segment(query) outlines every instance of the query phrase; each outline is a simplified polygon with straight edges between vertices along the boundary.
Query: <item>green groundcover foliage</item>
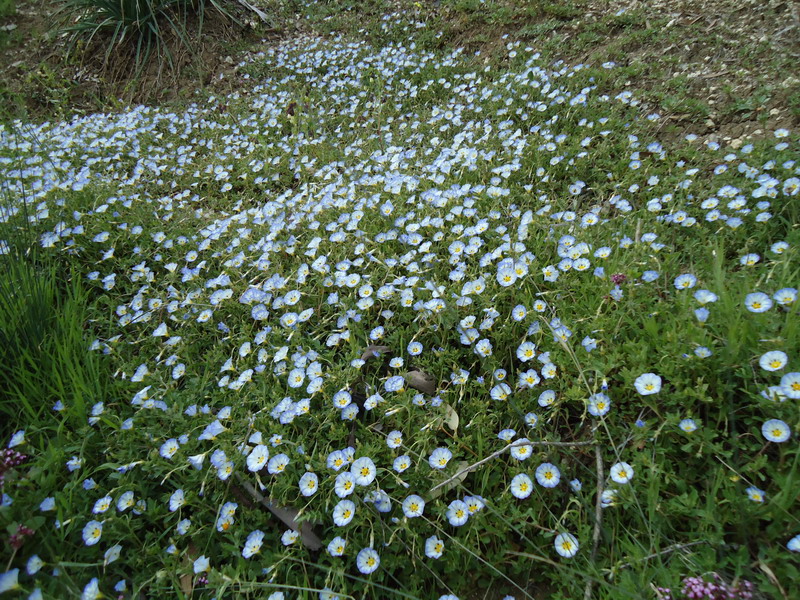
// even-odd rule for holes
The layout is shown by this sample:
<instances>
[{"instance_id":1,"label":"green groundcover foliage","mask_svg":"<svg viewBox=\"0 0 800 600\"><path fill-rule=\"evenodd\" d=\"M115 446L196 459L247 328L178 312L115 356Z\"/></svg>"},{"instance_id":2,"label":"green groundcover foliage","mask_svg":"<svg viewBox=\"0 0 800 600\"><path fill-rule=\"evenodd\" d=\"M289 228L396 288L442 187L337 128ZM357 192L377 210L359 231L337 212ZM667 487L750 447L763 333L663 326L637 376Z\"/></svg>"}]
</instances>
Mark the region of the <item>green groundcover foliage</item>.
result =
<instances>
[{"instance_id":1,"label":"green groundcover foliage","mask_svg":"<svg viewBox=\"0 0 800 600\"><path fill-rule=\"evenodd\" d=\"M7 532L0 583L4 598L503 598L683 598L691 585L741 598L790 598L800 577L798 291L798 172L796 136L783 129L736 149L689 137L668 145L658 137L659 115L641 107L633 91L604 95L597 87L616 65L568 65L544 60L535 49L508 39L502 60L492 65L462 51L431 52L409 42L377 44L308 36L289 40L240 64L241 90L227 97L204 97L180 110L146 107L37 125L9 123L0 134L4 282L2 404L4 423L2 523ZM426 26L392 14L382 22L388 38Z\"/></svg>"}]
</instances>

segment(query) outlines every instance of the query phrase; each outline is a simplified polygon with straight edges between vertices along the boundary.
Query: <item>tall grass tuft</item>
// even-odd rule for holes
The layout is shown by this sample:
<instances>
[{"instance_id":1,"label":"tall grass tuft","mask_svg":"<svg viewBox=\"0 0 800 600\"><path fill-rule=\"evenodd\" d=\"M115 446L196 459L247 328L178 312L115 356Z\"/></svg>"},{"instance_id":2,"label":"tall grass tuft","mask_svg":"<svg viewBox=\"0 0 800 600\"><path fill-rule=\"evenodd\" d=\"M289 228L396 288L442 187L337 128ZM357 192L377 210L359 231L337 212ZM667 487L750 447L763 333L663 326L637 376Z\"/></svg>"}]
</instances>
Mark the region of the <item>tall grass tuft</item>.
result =
<instances>
[{"instance_id":1,"label":"tall grass tuft","mask_svg":"<svg viewBox=\"0 0 800 600\"><path fill-rule=\"evenodd\" d=\"M73 277L68 267L36 252L35 246L30 245L26 235L11 233L11 240L5 235L9 251L0 257L0 360L3 366L0 370L0 413L2 417L0 435L5 436L22 424L41 423L45 415L60 399L72 424L77 426L86 422L87 406L104 398L110 375L103 370L102 357L88 351L88 341L83 337L90 300L80 278Z\"/></svg>"},{"instance_id":2,"label":"tall grass tuft","mask_svg":"<svg viewBox=\"0 0 800 600\"><path fill-rule=\"evenodd\" d=\"M115 51L123 52L130 48L134 49L134 58L137 72L141 71L152 59L164 59L172 66L173 58L165 39L168 34L173 36L186 48L191 49L187 28L187 21L190 16L196 16L200 35L207 10L212 7L228 18L233 18L220 0L65 0L60 11L69 23L61 30L69 34L73 49L78 42L88 45L95 41L101 41L105 47L104 63L108 63Z\"/></svg>"}]
</instances>

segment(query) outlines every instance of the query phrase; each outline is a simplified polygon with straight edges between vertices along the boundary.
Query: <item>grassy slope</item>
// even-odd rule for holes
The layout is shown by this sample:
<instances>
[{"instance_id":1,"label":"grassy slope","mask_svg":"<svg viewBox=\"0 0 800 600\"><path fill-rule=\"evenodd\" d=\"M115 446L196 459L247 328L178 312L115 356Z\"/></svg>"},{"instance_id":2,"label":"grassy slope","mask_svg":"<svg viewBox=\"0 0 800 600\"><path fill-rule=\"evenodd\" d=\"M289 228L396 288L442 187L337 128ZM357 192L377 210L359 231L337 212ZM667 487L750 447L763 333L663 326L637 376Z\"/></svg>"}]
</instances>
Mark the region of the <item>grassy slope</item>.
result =
<instances>
[{"instance_id":1,"label":"grassy slope","mask_svg":"<svg viewBox=\"0 0 800 600\"><path fill-rule=\"evenodd\" d=\"M433 39L420 39L432 48L463 47L491 59L502 45L502 34L531 43L547 55L573 63L614 61L621 66L607 83L609 90L634 89L666 118L662 126L677 135L692 132L727 140L745 139L779 127L791 127L800 122L800 85L795 66L800 55L800 23L795 5L785 2L743 2L727 0L704 2L701 10L695 2L604 2L597 0L570 0L562 3L539 0L442 0L435 2L369 0L362 2L300 2L296 0L262 0L256 4L264 8L273 20L261 35L289 37L305 30L374 36L379 30L381 16L392 11L423 16L430 24L429 32L442 32ZM239 53L258 49L259 34L226 26L221 19L210 17L205 35L196 39L197 55L182 58L177 72L162 74L146 73L142 82L129 81L118 68L100 69L98 63L77 56L64 61L63 40L53 40L46 34L53 21L40 16L54 11L49 1L23 1L0 11L0 25L17 26L10 32L0 31L0 45L5 48L1 64L0 87L14 112L40 118L69 114L73 110L107 109L118 105L118 99L136 102L165 101L189 94L200 85L218 91L229 89L228 81L207 76L228 70ZM236 13L244 22L248 15Z\"/></svg>"}]
</instances>

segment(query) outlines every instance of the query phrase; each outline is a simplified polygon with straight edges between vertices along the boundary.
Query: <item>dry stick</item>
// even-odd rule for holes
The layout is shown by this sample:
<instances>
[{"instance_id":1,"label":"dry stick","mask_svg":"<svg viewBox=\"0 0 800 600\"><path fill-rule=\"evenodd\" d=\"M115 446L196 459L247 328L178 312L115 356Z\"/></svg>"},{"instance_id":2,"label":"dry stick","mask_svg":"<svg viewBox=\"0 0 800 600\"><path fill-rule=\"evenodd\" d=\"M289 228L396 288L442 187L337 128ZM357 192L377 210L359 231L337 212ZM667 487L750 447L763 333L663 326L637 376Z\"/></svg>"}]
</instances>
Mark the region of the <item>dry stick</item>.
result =
<instances>
[{"instance_id":1,"label":"dry stick","mask_svg":"<svg viewBox=\"0 0 800 600\"><path fill-rule=\"evenodd\" d=\"M641 562L667 554L675 551L684 549L696 545L709 543L704 540L698 540L696 541L682 544L678 543L668 547L663 550L648 555L636 561L626 563L620 566L617 570L623 570L626 568L630 567L636 562Z\"/></svg>"},{"instance_id":2,"label":"dry stick","mask_svg":"<svg viewBox=\"0 0 800 600\"><path fill-rule=\"evenodd\" d=\"M430 491L430 493L454 481L463 475L470 472L489 461L499 456L511 448L523 446L543 446L570 447L587 446L596 444L596 441L570 442L539 441L517 440L492 454L477 462L464 468L451 477L433 487Z\"/></svg>"},{"instance_id":3,"label":"dry stick","mask_svg":"<svg viewBox=\"0 0 800 600\"><path fill-rule=\"evenodd\" d=\"M264 496L251 484L240 475L237 472L234 476L241 487L246 491L259 503L266 508L283 523L300 534L302 543L308 548L313 551L319 550L322 546L321 540L314 534L310 523L306 521L298 523L295 519L298 515L298 511L294 509L289 509L279 506L272 502L270 498Z\"/></svg>"},{"instance_id":4,"label":"dry stick","mask_svg":"<svg viewBox=\"0 0 800 600\"><path fill-rule=\"evenodd\" d=\"M595 445L595 451L597 474L597 494L595 512L595 521L592 539L593 544L590 561L594 563L599 543L601 531L602 513L602 500L603 488L604 468L601 450L599 445ZM584 600L591 600L592 595L593 581L590 577L587 581L584 594Z\"/></svg>"},{"instance_id":5,"label":"dry stick","mask_svg":"<svg viewBox=\"0 0 800 600\"><path fill-rule=\"evenodd\" d=\"M246 0L237 0L240 4L257 15L261 21L266 23L269 22L269 18L265 13L255 6L251 4Z\"/></svg>"}]
</instances>

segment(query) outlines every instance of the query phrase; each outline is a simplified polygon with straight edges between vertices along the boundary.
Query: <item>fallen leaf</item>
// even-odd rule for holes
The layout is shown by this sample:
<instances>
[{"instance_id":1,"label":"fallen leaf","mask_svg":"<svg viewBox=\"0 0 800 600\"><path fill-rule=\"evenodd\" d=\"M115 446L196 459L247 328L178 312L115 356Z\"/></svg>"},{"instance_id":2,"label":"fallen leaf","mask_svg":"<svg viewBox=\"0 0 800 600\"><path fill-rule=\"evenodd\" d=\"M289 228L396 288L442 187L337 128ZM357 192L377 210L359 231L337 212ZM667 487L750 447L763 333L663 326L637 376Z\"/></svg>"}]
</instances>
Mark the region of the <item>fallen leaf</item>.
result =
<instances>
[{"instance_id":1,"label":"fallen leaf","mask_svg":"<svg viewBox=\"0 0 800 600\"><path fill-rule=\"evenodd\" d=\"M437 387L435 378L428 374L418 370L412 370L406 373L405 378L408 385L412 388L431 396L435 395Z\"/></svg>"},{"instance_id":2,"label":"fallen leaf","mask_svg":"<svg viewBox=\"0 0 800 600\"><path fill-rule=\"evenodd\" d=\"M787 600L790 598L789 597L777 578L775 574L772 570L767 564L762 561L759 562L759 567L767 576L770 580L779 590L784 599Z\"/></svg>"},{"instance_id":3,"label":"fallen leaf","mask_svg":"<svg viewBox=\"0 0 800 600\"><path fill-rule=\"evenodd\" d=\"M361 356L361 360L367 361L374 358L378 358L387 354L391 354L391 350L388 346L378 345L369 345L364 351Z\"/></svg>"},{"instance_id":4,"label":"fallen leaf","mask_svg":"<svg viewBox=\"0 0 800 600\"><path fill-rule=\"evenodd\" d=\"M459 416L455 410L446 402L444 405L445 413L444 422L454 433L457 429L459 424Z\"/></svg>"}]
</instances>

